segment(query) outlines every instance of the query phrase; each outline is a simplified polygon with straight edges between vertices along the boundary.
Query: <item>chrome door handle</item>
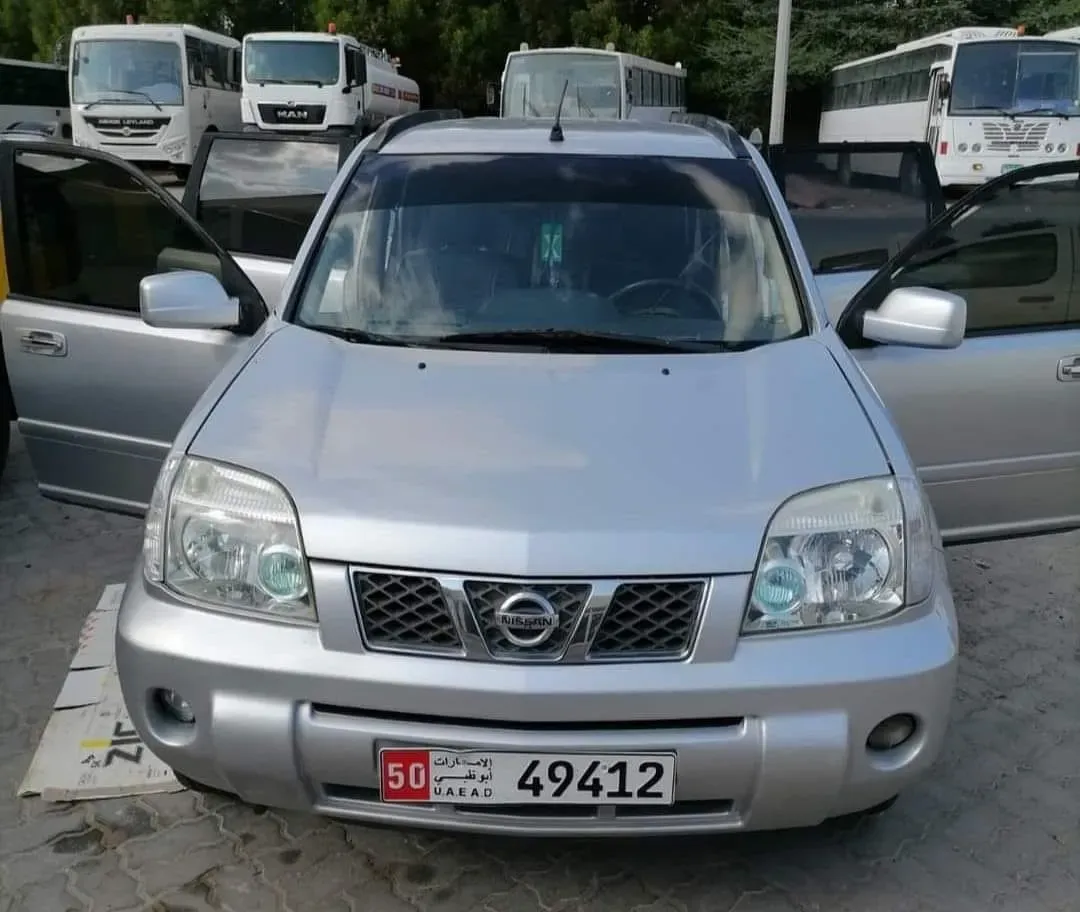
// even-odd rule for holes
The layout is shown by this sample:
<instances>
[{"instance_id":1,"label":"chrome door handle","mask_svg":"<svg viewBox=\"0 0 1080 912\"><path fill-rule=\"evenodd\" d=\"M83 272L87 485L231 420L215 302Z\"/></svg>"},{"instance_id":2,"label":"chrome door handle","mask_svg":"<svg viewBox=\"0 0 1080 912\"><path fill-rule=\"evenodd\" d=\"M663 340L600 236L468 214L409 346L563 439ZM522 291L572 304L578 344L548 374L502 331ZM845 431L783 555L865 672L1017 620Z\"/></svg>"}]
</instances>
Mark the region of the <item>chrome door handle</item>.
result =
<instances>
[{"instance_id":1,"label":"chrome door handle","mask_svg":"<svg viewBox=\"0 0 1080 912\"><path fill-rule=\"evenodd\" d=\"M1057 370L1057 379L1060 381L1080 381L1080 355L1076 355L1059 360Z\"/></svg>"},{"instance_id":2,"label":"chrome door handle","mask_svg":"<svg viewBox=\"0 0 1080 912\"><path fill-rule=\"evenodd\" d=\"M21 350L27 353L55 357L64 357L67 353L67 344L65 336L55 332L39 330L23 330L20 334L20 344Z\"/></svg>"}]
</instances>

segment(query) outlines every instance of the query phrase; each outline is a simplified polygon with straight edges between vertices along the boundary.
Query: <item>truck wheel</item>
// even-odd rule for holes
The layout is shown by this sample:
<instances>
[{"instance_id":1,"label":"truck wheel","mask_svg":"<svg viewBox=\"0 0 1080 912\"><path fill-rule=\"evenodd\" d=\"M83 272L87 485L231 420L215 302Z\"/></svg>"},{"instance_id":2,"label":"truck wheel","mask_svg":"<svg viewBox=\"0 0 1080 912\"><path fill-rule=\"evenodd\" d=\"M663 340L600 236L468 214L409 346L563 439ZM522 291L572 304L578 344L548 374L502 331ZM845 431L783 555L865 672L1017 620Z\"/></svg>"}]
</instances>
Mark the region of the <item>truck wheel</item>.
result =
<instances>
[{"instance_id":1,"label":"truck wheel","mask_svg":"<svg viewBox=\"0 0 1080 912\"><path fill-rule=\"evenodd\" d=\"M6 400L6 395L3 390L0 390L0 482L2 480L10 446L11 426L12 416L8 414L8 410Z\"/></svg>"}]
</instances>

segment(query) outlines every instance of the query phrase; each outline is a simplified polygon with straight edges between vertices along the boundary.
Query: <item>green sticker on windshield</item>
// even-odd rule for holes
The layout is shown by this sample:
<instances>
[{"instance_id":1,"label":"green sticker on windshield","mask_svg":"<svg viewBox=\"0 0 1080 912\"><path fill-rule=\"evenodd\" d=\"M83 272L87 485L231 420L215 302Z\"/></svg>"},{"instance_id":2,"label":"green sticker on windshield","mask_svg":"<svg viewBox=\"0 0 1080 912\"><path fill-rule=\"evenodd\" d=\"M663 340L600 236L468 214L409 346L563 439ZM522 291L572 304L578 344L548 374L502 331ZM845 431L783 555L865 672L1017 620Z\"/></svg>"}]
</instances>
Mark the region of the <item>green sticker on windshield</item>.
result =
<instances>
[{"instance_id":1,"label":"green sticker on windshield","mask_svg":"<svg viewBox=\"0 0 1080 912\"><path fill-rule=\"evenodd\" d=\"M561 263L563 256L563 229L561 223L543 223L541 231L541 262L546 265L555 265Z\"/></svg>"}]
</instances>

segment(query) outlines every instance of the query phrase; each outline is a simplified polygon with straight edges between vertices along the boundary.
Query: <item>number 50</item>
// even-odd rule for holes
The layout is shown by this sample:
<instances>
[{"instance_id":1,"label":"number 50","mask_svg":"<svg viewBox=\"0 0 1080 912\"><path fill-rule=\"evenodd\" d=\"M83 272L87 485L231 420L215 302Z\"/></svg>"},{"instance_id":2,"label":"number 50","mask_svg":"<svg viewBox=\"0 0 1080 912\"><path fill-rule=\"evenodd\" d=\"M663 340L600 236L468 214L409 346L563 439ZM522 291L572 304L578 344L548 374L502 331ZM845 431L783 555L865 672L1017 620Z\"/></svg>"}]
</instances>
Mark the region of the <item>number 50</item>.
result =
<instances>
[{"instance_id":1,"label":"number 50","mask_svg":"<svg viewBox=\"0 0 1080 912\"><path fill-rule=\"evenodd\" d=\"M392 790L397 791L407 787L413 789L422 789L427 787L427 767L425 763L418 761L406 763L396 761L387 764L387 783Z\"/></svg>"}]
</instances>

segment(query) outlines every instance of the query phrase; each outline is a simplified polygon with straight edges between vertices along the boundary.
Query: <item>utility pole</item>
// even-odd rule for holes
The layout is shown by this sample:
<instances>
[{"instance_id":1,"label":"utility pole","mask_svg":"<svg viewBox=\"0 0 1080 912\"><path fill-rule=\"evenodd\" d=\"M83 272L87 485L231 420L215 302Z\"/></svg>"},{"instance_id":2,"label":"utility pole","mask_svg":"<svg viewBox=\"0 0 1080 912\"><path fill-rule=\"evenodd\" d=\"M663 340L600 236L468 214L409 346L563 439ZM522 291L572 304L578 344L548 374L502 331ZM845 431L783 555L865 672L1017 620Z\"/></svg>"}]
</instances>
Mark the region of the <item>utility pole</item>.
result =
<instances>
[{"instance_id":1,"label":"utility pole","mask_svg":"<svg viewBox=\"0 0 1080 912\"><path fill-rule=\"evenodd\" d=\"M769 136L769 145L776 145L782 143L786 110L787 79L790 53L792 8L792 0L779 0L778 6L771 106Z\"/></svg>"}]
</instances>

